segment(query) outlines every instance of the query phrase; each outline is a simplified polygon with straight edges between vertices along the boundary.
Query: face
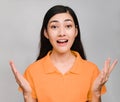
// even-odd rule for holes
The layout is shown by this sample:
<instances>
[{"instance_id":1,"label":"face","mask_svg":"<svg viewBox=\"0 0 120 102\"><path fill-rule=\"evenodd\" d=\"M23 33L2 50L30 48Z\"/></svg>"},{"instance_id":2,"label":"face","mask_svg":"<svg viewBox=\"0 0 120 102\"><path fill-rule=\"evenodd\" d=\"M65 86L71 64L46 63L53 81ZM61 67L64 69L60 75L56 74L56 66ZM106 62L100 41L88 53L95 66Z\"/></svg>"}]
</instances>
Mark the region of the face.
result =
<instances>
[{"instance_id":1,"label":"face","mask_svg":"<svg viewBox=\"0 0 120 102\"><path fill-rule=\"evenodd\" d=\"M72 16L68 13L60 13L55 15L49 20L47 28L48 29L44 31L44 34L47 39L49 39L50 42L53 47L53 51L60 53L65 53L69 51L70 51L70 49L74 41L75 37L76 37L78 32L77 29L77 28L74 23Z\"/></svg>"}]
</instances>

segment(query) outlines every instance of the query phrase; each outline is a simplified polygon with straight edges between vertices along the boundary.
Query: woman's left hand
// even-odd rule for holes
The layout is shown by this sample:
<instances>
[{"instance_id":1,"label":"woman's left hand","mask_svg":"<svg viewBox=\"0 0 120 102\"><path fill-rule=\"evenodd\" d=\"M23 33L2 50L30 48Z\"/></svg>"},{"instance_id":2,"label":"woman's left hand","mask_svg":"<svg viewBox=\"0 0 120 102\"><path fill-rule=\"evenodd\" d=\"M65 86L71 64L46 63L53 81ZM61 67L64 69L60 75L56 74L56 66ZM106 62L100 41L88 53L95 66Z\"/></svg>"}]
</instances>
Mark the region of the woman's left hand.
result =
<instances>
[{"instance_id":1,"label":"woman's left hand","mask_svg":"<svg viewBox=\"0 0 120 102\"><path fill-rule=\"evenodd\" d=\"M107 82L112 71L115 67L115 65L116 65L118 61L116 60L115 59L111 65L111 60L109 57L105 62L104 67L101 72L98 76L94 82L92 89L93 93L96 94L100 95L101 93L101 89L103 85Z\"/></svg>"}]
</instances>

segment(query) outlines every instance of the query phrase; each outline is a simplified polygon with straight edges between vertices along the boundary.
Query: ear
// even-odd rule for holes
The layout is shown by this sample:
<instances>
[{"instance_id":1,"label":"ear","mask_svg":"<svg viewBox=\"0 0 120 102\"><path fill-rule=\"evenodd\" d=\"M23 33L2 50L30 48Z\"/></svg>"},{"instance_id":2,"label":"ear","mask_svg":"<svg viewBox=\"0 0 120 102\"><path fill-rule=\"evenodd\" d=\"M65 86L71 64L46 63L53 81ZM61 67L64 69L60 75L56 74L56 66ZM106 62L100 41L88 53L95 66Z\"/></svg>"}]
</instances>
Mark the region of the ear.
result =
<instances>
[{"instance_id":1,"label":"ear","mask_svg":"<svg viewBox=\"0 0 120 102\"><path fill-rule=\"evenodd\" d=\"M48 39L49 39L48 34L45 28L44 31L44 36Z\"/></svg>"},{"instance_id":2,"label":"ear","mask_svg":"<svg viewBox=\"0 0 120 102\"><path fill-rule=\"evenodd\" d=\"M75 31L75 38L78 34L78 28L76 26Z\"/></svg>"}]
</instances>

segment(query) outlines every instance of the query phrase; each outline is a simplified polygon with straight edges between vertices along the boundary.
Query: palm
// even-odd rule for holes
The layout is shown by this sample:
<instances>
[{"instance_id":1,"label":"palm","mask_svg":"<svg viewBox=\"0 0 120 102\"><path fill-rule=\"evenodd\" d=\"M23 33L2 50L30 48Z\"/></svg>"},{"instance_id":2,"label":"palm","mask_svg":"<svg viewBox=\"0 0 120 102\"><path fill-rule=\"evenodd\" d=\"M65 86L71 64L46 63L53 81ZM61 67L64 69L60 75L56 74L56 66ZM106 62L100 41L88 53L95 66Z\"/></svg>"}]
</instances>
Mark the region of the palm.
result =
<instances>
[{"instance_id":1,"label":"palm","mask_svg":"<svg viewBox=\"0 0 120 102\"><path fill-rule=\"evenodd\" d=\"M20 87L21 89L22 87L22 91L27 92L25 93L30 92L31 92L31 88L28 82L23 76L23 75L20 74L15 67L14 63L11 61L10 60L10 65L13 73L16 80L16 81Z\"/></svg>"},{"instance_id":2,"label":"palm","mask_svg":"<svg viewBox=\"0 0 120 102\"><path fill-rule=\"evenodd\" d=\"M107 82L110 75L110 74L115 67L116 63L117 65L117 60L113 60L115 61L110 65L110 59L107 59L105 62L104 67L101 72L98 76L94 82L93 87L93 91L97 92L101 92L100 91L103 85Z\"/></svg>"}]
</instances>

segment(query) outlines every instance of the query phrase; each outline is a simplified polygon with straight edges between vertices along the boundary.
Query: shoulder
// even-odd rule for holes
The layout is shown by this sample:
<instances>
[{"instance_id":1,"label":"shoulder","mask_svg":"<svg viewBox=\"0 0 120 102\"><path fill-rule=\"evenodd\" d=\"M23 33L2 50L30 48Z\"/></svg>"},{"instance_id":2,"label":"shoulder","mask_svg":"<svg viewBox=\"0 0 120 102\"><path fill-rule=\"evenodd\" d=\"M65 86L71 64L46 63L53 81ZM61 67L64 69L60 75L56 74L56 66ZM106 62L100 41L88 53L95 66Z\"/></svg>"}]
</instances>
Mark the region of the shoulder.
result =
<instances>
[{"instance_id":1,"label":"shoulder","mask_svg":"<svg viewBox=\"0 0 120 102\"><path fill-rule=\"evenodd\" d=\"M89 78L90 77L94 79L99 75L100 71L97 65L94 63L90 61L86 60L82 60L82 67L83 65L82 70L84 74L85 72L85 76L86 74Z\"/></svg>"},{"instance_id":2,"label":"shoulder","mask_svg":"<svg viewBox=\"0 0 120 102\"><path fill-rule=\"evenodd\" d=\"M93 73L94 73L98 74L100 71L97 65L94 63L90 61L86 60L83 61L85 66L86 66L86 70L88 70L92 72Z\"/></svg>"},{"instance_id":3,"label":"shoulder","mask_svg":"<svg viewBox=\"0 0 120 102\"><path fill-rule=\"evenodd\" d=\"M82 70L91 72L96 71L94 72L99 72L99 68L98 67L94 62L87 60L82 59L78 52L74 52L77 57L76 58L76 62L77 64L76 65L82 68Z\"/></svg>"},{"instance_id":4,"label":"shoulder","mask_svg":"<svg viewBox=\"0 0 120 102\"><path fill-rule=\"evenodd\" d=\"M43 58L32 63L26 68L25 73L30 73L34 74L35 72L35 74L38 73L42 73L44 71L43 67L47 59L46 57L48 56L43 57Z\"/></svg>"},{"instance_id":5,"label":"shoulder","mask_svg":"<svg viewBox=\"0 0 120 102\"><path fill-rule=\"evenodd\" d=\"M74 53L76 57L77 63L87 67L91 67L96 68L97 66L94 62L87 60L82 59L82 58L78 52L74 51L72 52Z\"/></svg>"},{"instance_id":6,"label":"shoulder","mask_svg":"<svg viewBox=\"0 0 120 102\"><path fill-rule=\"evenodd\" d=\"M94 62L87 60L85 60L81 59L83 60L83 64L89 68L97 69L96 68L98 69L98 67Z\"/></svg>"}]
</instances>

